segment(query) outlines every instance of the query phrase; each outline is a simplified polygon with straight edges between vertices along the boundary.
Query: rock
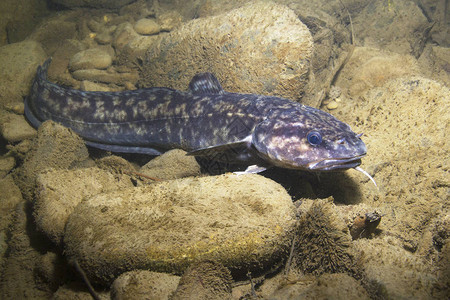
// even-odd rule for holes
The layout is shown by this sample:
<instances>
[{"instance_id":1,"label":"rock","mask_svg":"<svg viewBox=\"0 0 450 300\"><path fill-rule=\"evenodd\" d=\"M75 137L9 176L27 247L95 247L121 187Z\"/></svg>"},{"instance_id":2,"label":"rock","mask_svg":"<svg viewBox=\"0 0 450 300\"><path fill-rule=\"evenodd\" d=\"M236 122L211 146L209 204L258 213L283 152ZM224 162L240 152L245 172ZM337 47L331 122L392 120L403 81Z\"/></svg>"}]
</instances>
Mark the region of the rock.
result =
<instances>
[{"instance_id":1,"label":"rock","mask_svg":"<svg viewBox=\"0 0 450 300\"><path fill-rule=\"evenodd\" d=\"M131 41L138 37L139 35L134 29L130 22L126 22L117 26L117 27L113 35L113 46L116 50L120 50Z\"/></svg>"},{"instance_id":2,"label":"rock","mask_svg":"<svg viewBox=\"0 0 450 300\"><path fill-rule=\"evenodd\" d=\"M49 251L40 257L39 261L36 264L35 271L35 275L37 280L48 285L54 291L66 281L67 281L68 270L66 262L64 258L60 255L54 252Z\"/></svg>"},{"instance_id":3,"label":"rock","mask_svg":"<svg viewBox=\"0 0 450 300\"><path fill-rule=\"evenodd\" d=\"M169 299L171 295L176 289L180 280L179 276L162 273L151 272L146 270L136 270L134 271L126 272L122 274L115 280L111 286L111 300L132 299Z\"/></svg>"},{"instance_id":4,"label":"rock","mask_svg":"<svg viewBox=\"0 0 450 300\"><path fill-rule=\"evenodd\" d=\"M0 1L0 47L5 45L23 41L36 27L42 20L50 14L49 8L46 3L38 0L20 0L16 1Z\"/></svg>"},{"instance_id":5,"label":"rock","mask_svg":"<svg viewBox=\"0 0 450 300\"><path fill-rule=\"evenodd\" d=\"M345 274L324 274L316 278L300 279L297 283L290 280L289 284L281 288L271 295L269 298L274 300L281 299L333 299L339 300L356 299L371 299L366 291L357 280Z\"/></svg>"},{"instance_id":6,"label":"rock","mask_svg":"<svg viewBox=\"0 0 450 300\"><path fill-rule=\"evenodd\" d=\"M77 70L72 73L73 77L78 80L85 80L97 82L108 83L112 83L120 85L124 85L127 82L136 83L138 79L138 75L134 73L118 73L111 71L106 70L88 69L83 70Z\"/></svg>"},{"instance_id":7,"label":"rock","mask_svg":"<svg viewBox=\"0 0 450 300\"><path fill-rule=\"evenodd\" d=\"M425 76L433 79L438 81L440 80L446 83L447 86L450 86L450 48L440 46L432 45L431 44L426 46L423 52L418 61L421 67L421 70Z\"/></svg>"},{"instance_id":8,"label":"rock","mask_svg":"<svg viewBox=\"0 0 450 300\"><path fill-rule=\"evenodd\" d=\"M351 96L355 97L373 87L381 86L394 78L410 75L419 74L419 68L416 60L411 56L389 52L373 48L363 47L356 47L349 61L343 68L336 82L336 86L341 86L349 87L348 91Z\"/></svg>"},{"instance_id":9,"label":"rock","mask_svg":"<svg viewBox=\"0 0 450 300\"><path fill-rule=\"evenodd\" d=\"M68 8L83 7L102 8L117 9L130 3L136 0L51 0L53 3L68 7Z\"/></svg>"},{"instance_id":10,"label":"rock","mask_svg":"<svg viewBox=\"0 0 450 300\"><path fill-rule=\"evenodd\" d=\"M89 19L86 24L89 29L93 32L97 33L101 31L104 27L102 23L97 21L93 19Z\"/></svg>"},{"instance_id":11,"label":"rock","mask_svg":"<svg viewBox=\"0 0 450 300\"><path fill-rule=\"evenodd\" d=\"M15 166L16 164L14 157L10 156L1 156L0 159L0 179L4 178Z\"/></svg>"},{"instance_id":12,"label":"rock","mask_svg":"<svg viewBox=\"0 0 450 300\"><path fill-rule=\"evenodd\" d=\"M0 47L0 65L2 66L0 69L0 106L10 108L16 105L23 105L23 97L28 95L31 84L31 82L35 75L37 66L45 60L46 55L42 47L38 42L30 41L26 41L18 43L12 44Z\"/></svg>"},{"instance_id":13,"label":"rock","mask_svg":"<svg viewBox=\"0 0 450 300\"><path fill-rule=\"evenodd\" d=\"M328 108L326 109L333 110L335 109L338 108L339 105L338 105L337 101L333 100L332 101L328 103L326 107Z\"/></svg>"},{"instance_id":14,"label":"rock","mask_svg":"<svg viewBox=\"0 0 450 300\"><path fill-rule=\"evenodd\" d=\"M358 116L361 132L370 135L369 153L376 153L375 157L369 156L364 162L366 168L373 168L376 181L390 200L383 205L373 204L383 214L382 225L389 230L391 234L400 236L405 243L405 248L422 243L425 227L435 219L441 219L445 214L436 215L435 211L440 211L448 199L448 188L450 181L448 176L449 161L443 158L448 156L450 146L448 137L450 118L449 88L441 83L423 77L416 76L400 78L386 82L383 86L371 89L362 95L364 102L364 108L353 114ZM375 196L379 193L368 182L357 188L366 196ZM342 109L352 115L351 105ZM405 174L415 174L415 176L405 177ZM422 197L416 197L419 190ZM429 247L435 247L430 240ZM391 198L396 201L390 202Z\"/></svg>"},{"instance_id":15,"label":"rock","mask_svg":"<svg viewBox=\"0 0 450 300\"><path fill-rule=\"evenodd\" d=\"M89 292L87 288L85 283L76 281L69 281L69 282L59 287L57 291L51 296L51 299L56 300L65 300L69 299L84 300L92 300L93 298ZM97 295L100 300L107 300L111 299L108 291L97 291Z\"/></svg>"},{"instance_id":16,"label":"rock","mask_svg":"<svg viewBox=\"0 0 450 300\"><path fill-rule=\"evenodd\" d=\"M111 32L107 30L103 30L105 31L102 31L98 34L95 37L95 41L100 44L102 45L111 44L113 40L113 38Z\"/></svg>"},{"instance_id":17,"label":"rock","mask_svg":"<svg viewBox=\"0 0 450 300\"><path fill-rule=\"evenodd\" d=\"M36 278L35 267L39 262L42 255L38 249L45 249L49 246L45 239L34 230L33 221L29 216L29 210L30 206L24 201L20 201L8 217L12 217L12 223L8 228L8 253L2 266L2 279L0 282L1 299L15 299L20 295L26 295L26 298L35 299L48 299L51 295L49 289Z\"/></svg>"},{"instance_id":18,"label":"rock","mask_svg":"<svg viewBox=\"0 0 450 300\"><path fill-rule=\"evenodd\" d=\"M216 74L225 90L241 92L284 96L293 99L298 99L308 81L310 69L310 61L313 51L313 42L309 30L298 18L293 11L285 6L267 2L258 1L250 3L241 8L216 16L193 20L183 25L178 29L162 36L159 41L149 48L146 56L147 62L143 65L141 86L164 86L182 90L186 89L190 80L195 74L207 70Z\"/></svg>"},{"instance_id":19,"label":"rock","mask_svg":"<svg viewBox=\"0 0 450 300\"><path fill-rule=\"evenodd\" d=\"M11 113L3 113L5 114L0 113L0 132L3 137L7 142L12 143L18 142L27 139L35 137L37 134L36 130L28 124L24 117L24 116Z\"/></svg>"},{"instance_id":20,"label":"rock","mask_svg":"<svg viewBox=\"0 0 450 300\"><path fill-rule=\"evenodd\" d=\"M78 27L76 23L67 19L69 19L67 14L61 14L57 16L44 21L29 37L30 40L36 41L40 43L46 52L47 56L52 56L54 52L58 50L65 42L68 39L77 39L77 32Z\"/></svg>"},{"instance_id":21,"label":"rock","mask_svg":"<svg viewBox=\"0 0 450 300\"><path fill-rule=\"evenodd\" d=\"M157 23L155 19L152 19L144 18L139 20L138 20L134 26L134 30L139 34L146 35L151 35L159 33L161 29L160 25Z\"/></svg>"},{"instance_id":22,"label":"rock","mask_svg":"<svg viewBox=\"0 0 450 300\"><path fill-rule=\"evenodd\" d=\"M7 232L2 230L1 232L0 230L0 265L3 266L4 266L6 255L8 248L8 244L7 242L9 238L7 236Z\"/></svg>"},{"instance_id":23,"label":"rock","mask_svg":"<svg viewBox=\"0 0 450 300\"><path fill-rule=\"evenodd\" d=\"M13 214L14 210L18 203L19 203L23 200L21 192L14 182L12 176L8 176L0 180L0 190L2 191L0 194L0 214L3 218L0 218L0 232L6 232L13 219Z\"/></svg>"},{"instance_id":24,"label":"rock","mask_svg":"<svg viewBox=\"0 0 450 300\"><path fill-rule=\"evenodd\" d=\"M372 172L380 190L376 190L371 182L362 182L359 174L348 172L351 181L361 182L356 189L351 188L347 190L345 199L351 199L356 192L361 194L353 203L359 203L363 196L366 200L360 202L370 205L383 215L379 228L383 232L372 239L361 239L354 241L351 246L361 253L361 264L367 281L377 283L382 296L387 299L402 298L441 298L435 295L438 270L437 263L440 253L437 241L430 230L431 225L444 221L448 216L448 187L450 186L448 153L450 148L448 136L450 120L449 88L440 82L418 76L406 76L387 81L383 86L370 89L361 95L361 102L355 103L341 102L343 119L354 119L359 132L364 132L369 154L363 161L363 168Z\"/></svg>"},{"instance_id":25,"label":"rock","mask_svg":"<svg viewBox=\"0 0 450 300\"><path fill-rule=\"evenodd\" d=\"M420 54L428 37L427 32L431 27L423 13L423 10L413 1L407 1L385 2L375 1L377 2L369 2L362 11L357 14L353 19L353 24L355 31L355 36L363 40L356 41L356 44L382 49L398 53L415 55L416 59Z\"/></svg>"},{"instance_id":26,"label":"rock","mask_svg":"<svg viewBox=\"0 0 450 300\"><path fill-rule=\"evenodd\" d=\"M85 80L83 80L80 85L80 89L84 91L95 91L110 92L111 90L108 86Z\"/></svg>"},{"instance_id":27,"label":"rock","mask_svg":"<svg viewBox=\"0 0 450 300\"><path fill-rule=\"evenodd\" d=\"M69 216L77 205L83 200L91 197L100 193L111 191L133 186L127 175L114 175L98 168L85 168L74 170L56 170L46 171L38 175L36 181L36 195L33 213L37 228L45 234L51 241L57 245L61 243L66 223Z\"/></svg>"},{"instance_id":28,"label":"rock","mask_svg":"<svg viewBox=\"0 0 450 300\"><path fill-rule=\"evenodd\" d=\"M160 30L163 31L171 31L176 28L180 26L182 22L182 17L179 12L175 11L170 11L162 14L158 15L157 20L160 26Z\"/></svg>"},{"instance_id":29,"label":"rock","mask_svg":"<svg viewBox=\"0 0 450 300\"><path fill-rule=\"evenodd\" d=\"M131 68L135 67L135 63L144 57L147 50L149 48L158 41L158 35L144 36L139 35L135 38L127 43L122 49L120 53L117 58L118 64L127 66Z\"/></svg>"},{"instance_id":30,"label":"rock","mask_svg":"<svg viewBox=\"0 0 450 300\"><path fill-rule=\"evenodd\" d=\"M272 267L284 257L291 243L291 234L295 227L295 210L290 197L280 185L271 180L258 175L239 176L232 174L227 175L164 181L140 187L123 189L110 193L103 193L80 203L69 217L64 234L65 253L69 259L76 259L91 280L95 282L108 285L120 274L126 271L144 268L151 271L176 273L181 274L190 264L206 260L214 260L221 263L239 276L245 276L248 271L255 272Z\"/></svg>"},{"instance_id":31,"label":"rock","mask_svg":"<svg viewBox=\"0 0 450 300\"><path fill-rule=\"evenodd\" d=\"M450 264L450 240L447 238L441 250L437 264L438 265L437 280L436 288L438 295L435 295L441 298L445 298L449 294L450 284L450 270L448 267ZM447 228L447 234L450 232Z\"/></svg>"},{"instance_id":32,"label":"rock","mask_svg":"<svg viewBox=\"0 0 450 300\"><path fill-rule=\"evenodd\" d=\"M121 174L129 172L133 172L137 169L129 162L123 158L119 156L114 155L110 155L97 160L96 159L96 164L99 168L110 172L114 174Z\"/></svg>"},{"instance_id":33,"label":"rock","mask_svg":"<svg viewBox=\"0 0 450 300\"><path fill-rule=\"evenodd\" d=\"M71 39L67 39L61 43L52 55L52 60L48 70L48 77L54 82L58 82L58 84L67 86L76 87L78 83L67 71L69 67L69 63L70 59L77 53L82 51L86 49L86 46L78 40Z\"/></svg>"},{"instance_id":34,"label":"rock","mask_svg":"<svg viewBox=\"0 0 450 300\"><path fill-rule=\"evenodd\" d=\"M299 230L296 240L292 262L294 268L298 268L303 274L307 274L320 275L324 273L347 273L352 276L360 271L358 268L354 250L350 247L352 240L346 223L335 208L332 199L315 199L310 205L309 201L303 201L300 210Z\"/></svg>"},{"instance_id":35,"label":"rock","mask_svg":"<svg viewBox=\"0 0 450 300\"><path fill-rule=\"evenodd\" d=\"M186 155L186 152L180 149L174 149L164 153L164 154L149 161L146 165L142 166L140 172L148 176L166 180L167 179L173 179L186 177L191 176L196 176L200 175L200 166L196 161L195 157Z\"/></svg>"},{"instance_id":36,"label":"rock","mask_svg":"<svg viewBox=\"0 0 450 300\"><path fill-rule=\"evenodd\" d=\"M31 151L27 155L23 164L13 175L16 183L20 188L26 200L32 201L35 185L35 181L38 174L43 171L51 168L56 169L63 169L72 168L78 165L82 165L88 158L88 152L83 140L71 130L52 121L46 121L39 127L38 134Z\"/></svg>"},{"instance_id":37,"label":"rock","mask_svg":"<svg viewBox=\"0 0 450 300\"><path fill-rule=\"evenodd\" d=\"M69 63L69 68L73 71L84 69L105 69L112 65L112 58L110 54L106 51L102 49L96 48L92 48L94 49L89 49L79 52L72 57Z\"/></svg>"},{"instance_id":38,"label":"rock","mask_svg":"<svg viewBox=\"0 0 450 300\"><path fill-rule=\"evenodd\" d=\"M172 300L193 299L215 299L219 300L226 299L231 299L231 289L232 277L229 270L219 263L209 261L205 261L190 266L181 277L179 285L171 298Z\"/></svg>"},{"instance_id":39,"label":"rock","mask_svg":"<svg viewBox=\"0 0 450 300\"><path fill-rule=\"evenodd\" d=\"M363 262L365 277L368 282L376 282L377 288L383 292L383 296L388 299L396 299L400 298L419 299L429 298L434 285L436 284L436 273L430 270L423 257L416 256L391 238L386 238L382 239L362 239L354 241L354 246L361 254Z\"/></svg>"}]
</instances>

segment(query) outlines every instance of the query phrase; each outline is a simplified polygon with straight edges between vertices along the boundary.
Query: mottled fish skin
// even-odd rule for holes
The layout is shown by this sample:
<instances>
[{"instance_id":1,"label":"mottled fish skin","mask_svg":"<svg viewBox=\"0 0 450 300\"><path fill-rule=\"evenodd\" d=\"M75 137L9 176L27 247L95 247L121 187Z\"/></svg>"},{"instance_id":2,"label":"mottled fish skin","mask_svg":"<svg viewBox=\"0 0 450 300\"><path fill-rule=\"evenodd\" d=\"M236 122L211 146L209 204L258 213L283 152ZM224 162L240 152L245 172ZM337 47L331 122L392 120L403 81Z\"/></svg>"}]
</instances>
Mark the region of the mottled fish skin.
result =
<instances>
[{"instance_id":1,"label":"mottled fish skin","mask_svg":"<svg viewBox=\"0 0 450 300\"><path fill-rule=\"evenodd\" d=\"M217 160L237 162L306 170L328 170L352 168L359 165L362 157L366 155L366 148L359 135L355 134L347 125L326 112L279 97L232 93L225 92L215 77L209 73L198 74L191 81L188 92L165 88L151 88L120 92L86 92L61 87L47 80L47 68L51 60L47 60L38 70L29 96L25 102L25 114L32 125L38 127L44 120L53 120L72 129L85 139L87 144L102 149L119 152L143 153L158 155L170 149L180 148L199 156L213 156Z\"/></svg>"}]
</instances>

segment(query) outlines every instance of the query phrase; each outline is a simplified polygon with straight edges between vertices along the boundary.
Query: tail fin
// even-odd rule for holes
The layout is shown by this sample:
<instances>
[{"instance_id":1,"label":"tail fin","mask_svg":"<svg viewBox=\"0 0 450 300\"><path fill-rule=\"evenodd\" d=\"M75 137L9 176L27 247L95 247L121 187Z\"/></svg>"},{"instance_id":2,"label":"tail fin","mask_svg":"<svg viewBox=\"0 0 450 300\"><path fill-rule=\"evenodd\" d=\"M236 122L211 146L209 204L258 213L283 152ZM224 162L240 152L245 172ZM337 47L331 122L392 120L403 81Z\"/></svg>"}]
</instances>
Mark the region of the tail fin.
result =
<instances>
[{"instance_id":1,"label":"tail fin","mask_svg":"<svg viewBox=\"0 0 450 300\"><path fill-rule=\"evenodd\" d=\"M52 58L50 57L41 65L43 66L38 66L37 71L37 76L41 79L46 80L47 78L47 74L49 66L52 60Z\"/></svg>"},{"instance_id":2,"label":"tail fin","mask_svg":"<svg viewBox=\"0 0 450 300\"><path fill-rule=\"evenodd\" d=\"M48 58L42 65L43 66L38 66L35 79L34 80L31 87L30 94L25 98L24 105L24 112L26 117L31 124L34 128L38 128L42 122L38 117L35 108L35 102L39 100L40 94L39 96L40 90L40 85L46 84L47 78L47 72L52 59Z\"/></svg>"}]
</instances>

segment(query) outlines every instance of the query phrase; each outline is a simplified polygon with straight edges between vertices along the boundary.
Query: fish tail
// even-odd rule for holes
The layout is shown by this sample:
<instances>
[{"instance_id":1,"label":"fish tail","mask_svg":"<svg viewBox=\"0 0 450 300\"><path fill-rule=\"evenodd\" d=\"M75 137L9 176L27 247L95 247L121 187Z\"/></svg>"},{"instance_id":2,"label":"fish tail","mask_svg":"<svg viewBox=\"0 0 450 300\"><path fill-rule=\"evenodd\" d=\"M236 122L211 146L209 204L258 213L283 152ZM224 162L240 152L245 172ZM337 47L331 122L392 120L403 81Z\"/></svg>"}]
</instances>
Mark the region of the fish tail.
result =
<instances>
[{"instance_id":1,"label":"fish tail","mask_svg":"<svg viewBox=\"0 0 450 300\"><path fill-rule=\"evenodd\" d=\"M40 101L41 94L40 96L41 87L47 84L47 74L49 66L53 58L48 58L43 64L37 67L36 76L32 84L32 87L29 95L25 98L24 105L24 113L26 117L29 122L33 127L37 128L41 125L42 121L40 120L36 111L36 102Z\"/></svg>"},{"instance_id":2,"label":"fish tail","mask_svg":"<svg viewBox=\"0 0 450 300\"><path fill-rule=\"evenodd\" d=\"M49 66L52 60L52 58L50 57L41 65L43 66L38 66L37 70L37 74L38 78L43 80L47 80L47 75Z\"/></svg>"}]
</instances>

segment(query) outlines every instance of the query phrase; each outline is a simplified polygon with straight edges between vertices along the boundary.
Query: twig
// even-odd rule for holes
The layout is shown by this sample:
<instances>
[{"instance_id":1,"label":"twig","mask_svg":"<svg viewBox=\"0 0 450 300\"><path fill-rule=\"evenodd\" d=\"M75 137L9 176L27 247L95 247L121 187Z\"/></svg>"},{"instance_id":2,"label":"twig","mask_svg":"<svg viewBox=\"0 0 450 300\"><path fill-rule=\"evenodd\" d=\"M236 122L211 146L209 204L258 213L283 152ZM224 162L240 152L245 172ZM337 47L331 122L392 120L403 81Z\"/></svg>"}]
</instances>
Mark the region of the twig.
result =
<instances>
[{"instance_id":1,"label":"twig","mask_svg":"<svg viewBox=\"0 0 450 300\"><path fill-rule=\"evenodd\" d=\"M290 271L290 268L292 263L293 255L295 247L296 239L296 235L294 235L292 242L292 243L289 256L287 262L286 261L285 271L285 275L288 275Z\"/></svg>"},{"instance_id":2,"label":"twig","mask_svg":"<svg viewBox=\"0 0 450 300\"><path fill-rule=\"evenodd\" d=\"M354 31L352 19L348 9L347 8L344 3L340 0L339 1L346 11L348 15L350 23L351 31L351 45L354 45L355 41Z\"/></svg>"},{"instance_id":3,"label":"twig","mask_svg":"<svg viewBox=\"0 0 450 300\"><path fill-rule=\"evenodd\" d=\"M73 265L78 272L82 278L82 279L86 285L90 294L94 300L100 300L100 298L97 293L96 293L89 280L84 271L80 266L77 260L78 259L73 259L72 262Z\"/></svg>"},{"instance_id":4,"label":"twig","mask_svg":"<svg viewBox=\"0 0 450 300\"><path fill-rule=\"evenodd\" d=\"M251 293L253 297L257 297L256 291L255 289L255 285L252 278L251 273L252 272L248 271L247 275L250 281L251 287Z\"/></svg>"}]
</instances>

